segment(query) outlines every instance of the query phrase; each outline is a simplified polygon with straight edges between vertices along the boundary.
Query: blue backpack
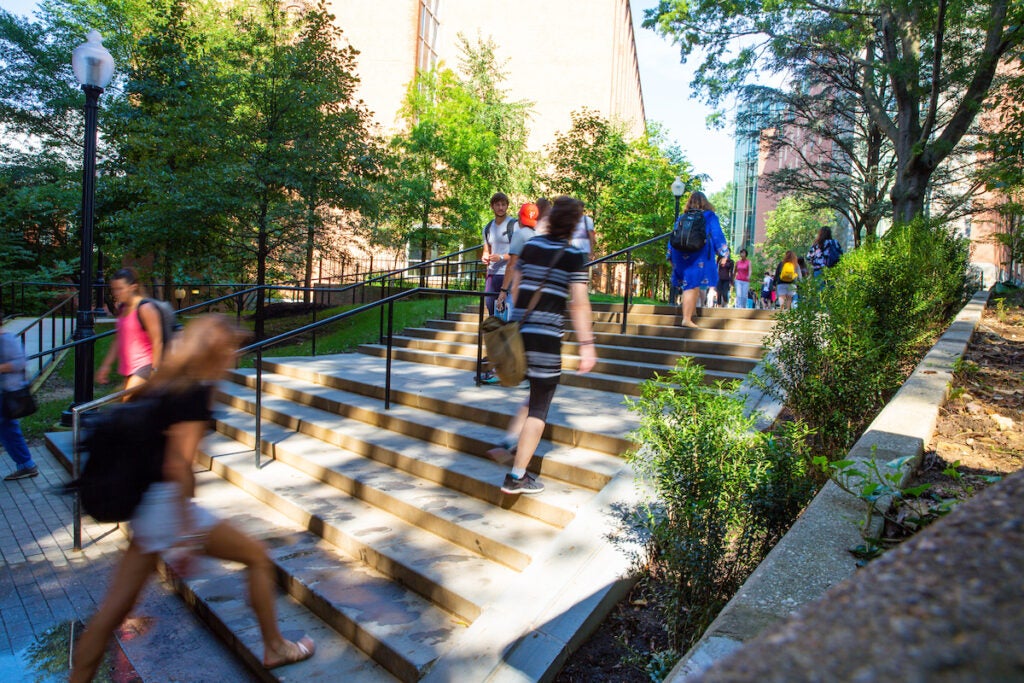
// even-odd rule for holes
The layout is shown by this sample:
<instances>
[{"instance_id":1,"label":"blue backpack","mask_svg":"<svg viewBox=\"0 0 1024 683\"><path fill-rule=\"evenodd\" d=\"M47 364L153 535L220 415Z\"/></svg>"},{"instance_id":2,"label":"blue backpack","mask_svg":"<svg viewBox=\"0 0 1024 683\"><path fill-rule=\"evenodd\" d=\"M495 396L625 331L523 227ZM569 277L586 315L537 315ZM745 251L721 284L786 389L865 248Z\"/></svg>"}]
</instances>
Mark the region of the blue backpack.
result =
<instances>
[{"instance_id":1,"label":"blue backpack","mask_svg":"<svg viewBox=\"0 0 1024 683\"><path fill-rule=\"evenodd\" d=\"M833 267L838 263L843 253L841 246L835 239L830 239L825 242L823 249L825 265L827 267Z\"/></svg>"}]
</instances>

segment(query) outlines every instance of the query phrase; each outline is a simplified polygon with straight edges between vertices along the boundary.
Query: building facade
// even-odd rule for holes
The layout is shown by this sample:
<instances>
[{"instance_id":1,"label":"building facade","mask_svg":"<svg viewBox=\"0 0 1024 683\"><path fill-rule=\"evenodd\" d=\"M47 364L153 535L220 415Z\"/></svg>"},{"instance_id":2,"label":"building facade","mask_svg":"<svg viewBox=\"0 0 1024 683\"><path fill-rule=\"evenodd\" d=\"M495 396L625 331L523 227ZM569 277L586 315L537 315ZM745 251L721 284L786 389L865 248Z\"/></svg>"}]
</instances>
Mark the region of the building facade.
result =
<instances>
[{"instance_id":1,"label":"building facade","mask_svg":"<svg viewBox=\"0 0 1024 683\"><path fill-rule=\"evenodd\" d=\"M631 135L643 134L645 117L629 0L520 0L516 3L477 0L328 0L328 7L349 44L358 50L358 74L361 80L359 94L384 130L396 130L402 125L399 114L406 91L417 72L441 64L457 69L459 59L458 36L463 35L473 44L479 38L493 40L497 46L496 55L507 75L504 85L511 101L526 100L534 103L529 146L538 151L571 126L570 112L586 107L625 124Z\"/></svg>"}]
</instances>

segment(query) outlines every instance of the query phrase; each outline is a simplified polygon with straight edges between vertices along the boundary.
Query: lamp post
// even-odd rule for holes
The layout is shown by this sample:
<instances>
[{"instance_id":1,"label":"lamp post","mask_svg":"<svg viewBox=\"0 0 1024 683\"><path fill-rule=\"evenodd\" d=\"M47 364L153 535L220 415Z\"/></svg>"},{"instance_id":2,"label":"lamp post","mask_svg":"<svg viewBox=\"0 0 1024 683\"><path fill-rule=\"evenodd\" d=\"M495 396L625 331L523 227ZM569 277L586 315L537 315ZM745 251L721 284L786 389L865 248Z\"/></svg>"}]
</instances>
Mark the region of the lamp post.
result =
<instances>
[{"instance_id":1,"label":"lamp post","mask_svg":"<svg viewBox=\"0 0 1024 683\"><path fill-rule=\"evenodd\" d=\"M76 341L94 337L92 291L93 281L92 255L94 239L93 235L98 101L101 94L112 78L114 69L114 61L108 50L102 44L101 34L94 30L89 32L86 42L74 49L72 55L72 68L86 96L85 107L85 124L79 286L77 321L74 337ZM91 401L93 397L94 357L94 343L85 343L75 346L75 369L74 406ZM71 415L67 410L64 421L69 423Z\"/></svg>"},{"instance_id":2,"label":"lamp post","mask_svg":"<svg viewBox=\"0 0 1024 683\"><path fill-rule=\"evenodd\" d=\"M675 199L675 214L674 218L677 220L680 212L680 200L686 189L685 185L679 176L677 175L670 188Z\"/></svg>"}]
</instances>

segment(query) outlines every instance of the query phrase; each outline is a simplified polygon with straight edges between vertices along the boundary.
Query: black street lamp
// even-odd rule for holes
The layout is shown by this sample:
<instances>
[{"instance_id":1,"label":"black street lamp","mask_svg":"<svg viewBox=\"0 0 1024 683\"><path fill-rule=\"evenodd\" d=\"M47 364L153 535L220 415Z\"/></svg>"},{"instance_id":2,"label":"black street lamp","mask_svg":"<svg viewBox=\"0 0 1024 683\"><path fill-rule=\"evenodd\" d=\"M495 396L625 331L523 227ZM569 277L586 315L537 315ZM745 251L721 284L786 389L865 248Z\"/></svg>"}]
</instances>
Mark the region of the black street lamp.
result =
<instances>
[{"instance_id":1,"label":"black street lamp","mask_svg":"<svg viewBox=\"0 0 1024 683\"><path fill-rule=\"evenodd\" d=\"M77 322L73 340L89 339L94 336L92 300L93 275L92 260L93 244L95 179L98 99L104 88L109 84L114 72L114 61L108 50L102 44L101 34L94 30L89 32L86 42L74 49L72 55L72 68L86 96L85 107L85 123L79 288ZM75 368L74 405L86 403L93 399L94 358L94 343L84 343L75 347ZM70 410L61 419L70 424Z\"/></svg>"},{"instance_id":2,"label":"black street lamp","mask_svg":"<svg viewBox=\"0 0 1024 683\"><path fill-rule=\"evenodd\" d=\"M679 175L678 177L677 175L670 188L675 199L675 219L678 219L680 211L680 201L685 191L686 187Z\"/></svg>"}]
</instances>

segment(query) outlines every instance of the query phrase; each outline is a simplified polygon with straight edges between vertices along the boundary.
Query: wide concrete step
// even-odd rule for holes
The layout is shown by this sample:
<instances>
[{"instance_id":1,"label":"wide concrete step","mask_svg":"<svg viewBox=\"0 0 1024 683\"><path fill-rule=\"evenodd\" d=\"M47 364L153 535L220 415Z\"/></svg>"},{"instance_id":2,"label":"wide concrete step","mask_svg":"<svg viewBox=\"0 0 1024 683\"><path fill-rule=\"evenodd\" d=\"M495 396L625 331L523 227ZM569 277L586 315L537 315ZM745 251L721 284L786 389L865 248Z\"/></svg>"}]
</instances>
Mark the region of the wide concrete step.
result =
<instances>
[{"instance_id":1,"label":"wide concrete step","mask_svg":"<svg viewBox=\"0 0 1024 683\"><path fill-rule=\"evenodd\" d=\"M276 569L278 581L290 597L278 599L279 619L286 638L306 631L317 643L317 655L307 662L276 670L281 680L417 681L444 650L447 641L467 627L465 621L344 553L303 527L210 472L197 475L197 495L202 505L264 543ZM243 659L253 658L257 669L263 651L252 611L246 604L244 566L201 559L198 572L185 577L175 576L180 590L197 605L212 627L239 649Z\"/></svg>"},{"instance_id":2,"label":"wide concrete step","mask_svg":"<svg viewBox=\"0 0 1024 683\"><path fill-rule=\"evenodd\" d=\"M763 355L763 346L758 343L729 342L693 339L671 336L646 336L603 332L594 334L596 343L601 346L624 346L632 348L670 351L680 353L689 353L715 355L759 360ZM476 330L446 330L428 327L421 328L407 328L401 333L409 337L421 339L432 339L445 342L471 345L475 347L477 338ZM563 343L573 344L578 341L577 334L568 330Z\"/></svg>"},{"instance_id":3,"label":"wide concrete step","mask_svg":"<svg viewBox=\"0 0 1024 683\"><path fill-rule=\"evenodd\" d=\"M593 323L593 331L597 334L624 334L642 337L682 339L760 345L768 333L764 331L751 331L743 329L718 329L710 327L690 328L679 326L678 320L665 317L655 324L639 324L630 317L624 332L620 322L603 322L597 321ZM424 324L429 328L444 330L452 330L476 333L478 326L475 321L471 322L456 320L430 320Z\"/></svg>"},{"instance_id":4,"label":"wide concrete step","mask_svg":"<svg viewBox=\"0 0 1024 683\"><path fill-rule=\"evenodd\" d=\"M774 321L777 312L768 310L725 308L715 308L699 307L697 316L706 318L719 317L752 320L767 320ZM639 304L631 303L628 309L630 314L635 313L650 315L678 315L680 311L679 305L663 304ZM592 310L598 312L622 312L622 303L598 302L591 301Z\"/></svg>"},{"instance_id":5,"label":"wide concrete step","mask_svg":"<svg viewBox=\"0 0 1024 683\"><path fill-rule=\"evenodd\" d=\"M530 562L529 543L551 541L557 532L557 526L495 506L483 500L418 477L273 423L264 422L261 437L267 454L325 484L387 512L409 523L492 560L521 571ZM217 414L217 430L247 445L255 443L254 417L230 410ZM561 498L563 507L578 507L590 496L577 489L548 478L552 494L547 499ZM269 398L268 403L285 404L285 400ZM501 479L495 475L494 489L499 490Z\"/></svg>"},{"instance_id":6,"label":"wide concrete step","mask_svg":"<svg viewBox=\"0 0 1024 683\"><path fill-rule=\"evenodd\" d=\"M680 357L686 355L707 369L745 374L754 369L757 359L730 357L716 354L690 353L684 354L678 351L630 346L622 346L597 342L596 352L599 360L595 370L609 374L624 374L647 377L647 374L634 369L646 365L661 366L667 368L674 367ZM397 347L476 358L477 350L475 342L463 343L408 336L392 336L392 345ZM567 341L562 344L563 364L566 358L578 358L579 344L574 341ZM610 362L624 362L626 367L616 367Z\"/></svg>"},{"instance_id":7,"label":"wide concrete step","mask_svg":"<svg viewBox=\"0 0 1024 683\"><path fill-rule=\"evenodd\" d=\"M579 366L579 357L562 355L563 372L560 383L598 390L626 394L639 395L641 383L657 374L666 374L673 369L674 364L669 365L599 359L591 373L580 375L573 372ZM474 373L476 369L476 358L471 357L398 347L393 347L392 357L405 361L438 365ZM705 374L705 380L708 384L723 380L743 379L744 373L716 371L708 369ZM386 345L359 345L359 352L383 358L388 354Z\"/></svg>"},{"instance_id":8,"label":"wide concrete step","mask_svg":"<svg viewBox=\"0 0 1024 683\"><path fill-rule=\"evenodd\" d=\"M504 429L417 408L398 405L385 409L382 401L280 374L266 373L263 377L263 417L421 478L440 483L464 493L538 518L555 525L563 525L569 521L580 501L572 498L562 507L554 497L503 497L497 489L506 469L486 458L486 452L504 437ZM529 467L532 471L561 480L574 487L596 492L625 467L621 458L590 449L542 440ZM243 370L231 374L232 383L220 384L220 400L228 405L255 414L255 371Z\"/></svg>"},{"instance_id":9,"label":"wide concrete step","mask_svg":"<svg viewBox=\"0 0 1024 683\"><path fill-rule=\"evenodd\" d=\"M404 521L397 516L353 497L279 460L265 460L260 467L255 466L253 448L220 433L208 435L201 448L199 463L300 525L312 531L354 559L358 559L372 569L406 586L443 609L470 623L477 618L495 590L517 574L513 569Z\"/></svg>"},{"instance_id":10,"label":"wide concrete step","mask_svg":"<svg viewBox=\"0 0 1024 683\"><path fill-rule=\"evenodd\" d=\"M703 310L714 311L730 309L699 309L695 321L702 328L719 330L760 332L766 335L774 326L774 319L740 318L723 315L701 314ZM647 313L629 312L626 316L627 324L646 325L678 325L680 318L679 308L669 313ZM608 310L606 311L594 311L591 318L594 323L621 323L623 318L622 310ZM466 323L476 324L478 320L477 314L471 313L456 312L448 314L448 319Z\"/></svg>"},{"instance_id":11,"label":"wide concrete step","mask_svg":"<svg viewBox=\"0 0 1024 683\"><path fill-rule=\"evenodd\" d=\"M454 416L464 421L505 430L511 418L529 395L526 384L513 388L475 384L473 374L446 367L394 359L391 364L390 408L384 412L390 416L398 406L437 413L442 421ZM560 385L550 408L542 439L556 444L582 448L616 456L636 446L626 436L639 427L639 418L625 405L622 393L589 391ZM375 399L384 405L387 385L386 358L353 353L326 357L300 357L264 359L264 368L268 372ZM468 452L481 452L495 443L489 435L476 446L459 447Z\"/></svg>"}]
</instances>

